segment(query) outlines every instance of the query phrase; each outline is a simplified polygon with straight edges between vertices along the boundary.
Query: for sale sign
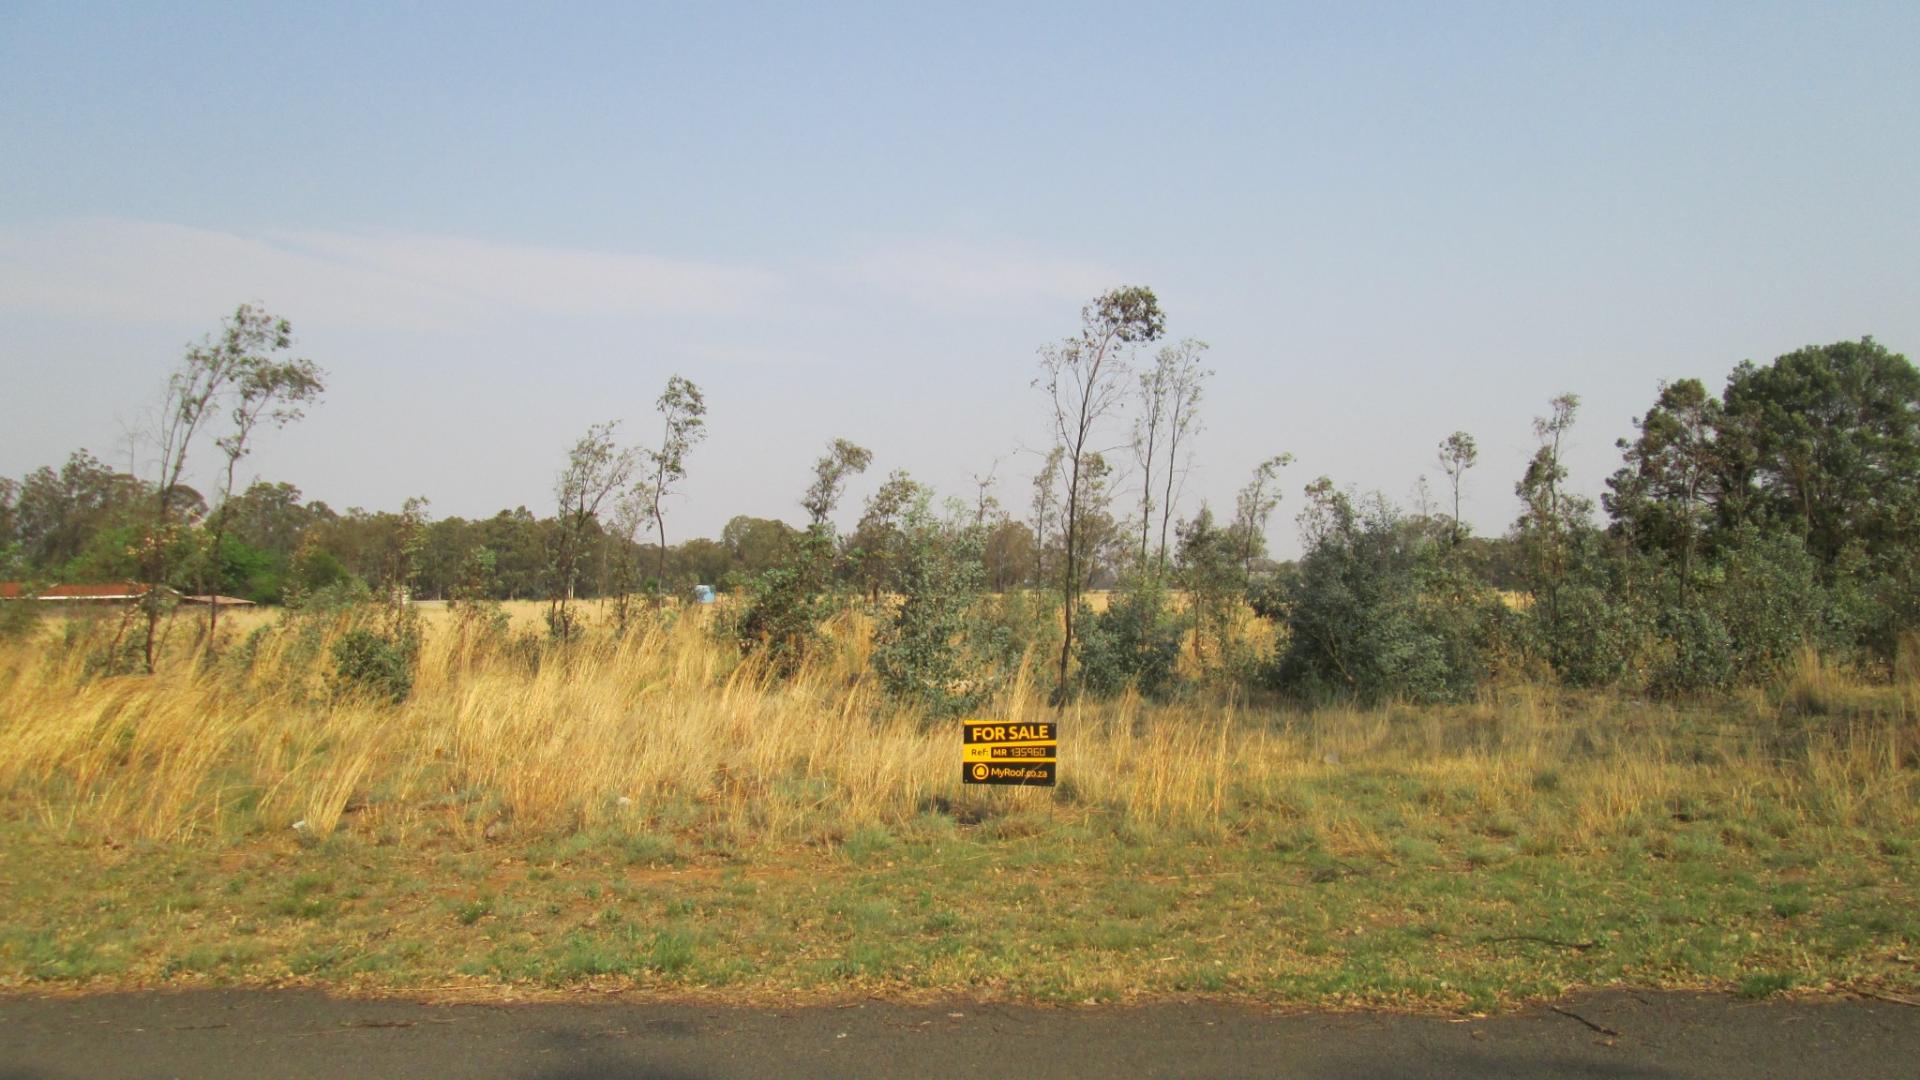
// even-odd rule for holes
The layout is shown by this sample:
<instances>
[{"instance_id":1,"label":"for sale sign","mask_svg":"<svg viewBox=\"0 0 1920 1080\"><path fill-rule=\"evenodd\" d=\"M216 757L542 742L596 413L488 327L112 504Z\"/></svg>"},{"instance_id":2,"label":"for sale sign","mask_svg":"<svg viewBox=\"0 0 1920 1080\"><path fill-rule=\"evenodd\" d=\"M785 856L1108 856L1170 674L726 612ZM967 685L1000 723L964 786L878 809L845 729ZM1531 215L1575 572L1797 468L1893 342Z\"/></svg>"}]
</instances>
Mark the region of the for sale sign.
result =
<instances>
[{"instance_id":1,"label":"for sale sign","mask_svg":"<svg viewBox=\"0 0 1920 1080\"><path fill-rule=\"evenodd\" d=\"M1053 786L1056 779L1058 738L1056 724L1052 722L1014 722L983 720L963 720L963 783L996 785Z\"/></svg>"}]
</instances>

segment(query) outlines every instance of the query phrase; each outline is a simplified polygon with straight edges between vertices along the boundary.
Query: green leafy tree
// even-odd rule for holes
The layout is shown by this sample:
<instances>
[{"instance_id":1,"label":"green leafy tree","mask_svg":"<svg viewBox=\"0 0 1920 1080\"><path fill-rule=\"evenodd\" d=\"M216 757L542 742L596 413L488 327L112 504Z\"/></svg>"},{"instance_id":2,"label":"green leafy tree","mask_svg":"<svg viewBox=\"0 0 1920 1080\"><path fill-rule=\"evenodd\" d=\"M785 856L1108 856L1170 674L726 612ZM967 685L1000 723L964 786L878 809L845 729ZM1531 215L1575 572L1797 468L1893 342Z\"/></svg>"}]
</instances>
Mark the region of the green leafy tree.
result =
<instances>
[{"instance_id":1,"label":"green leafy tree","mask_svg":"<svg viewBox=\"0 0 1920 1080\"><path fill-rule=\"evenodd\" d=\"M10 537L27 566L42 574L55 574L87 550L98 532L139 521L142 508L150 504L152 496L145 484L130 474L115 472L84 449L73 452L58 471L44 466L24 476L13 488Z\"/></svg>"},{"instance_id":2,"label":"green leafy tree","mask_svg":"<svg viewBox=\"0 0 1920 1080\"><path fill-rule=\"evenodd\" d=\"M231 521L227 506L233 498L236 473L241 460L251 452L254 432L264 424L277 429L303 417L305 408L318 400L324 391L323 372L312 361L302 358L279 358L275 355L292 347L290 323L248 306L240 307L219 346L225 354L219 362L233 367L232 386L226 395L227 429L214 439L224 461L217 506L207 519L208 549L213 557L202 578L204 592L217 592L219 581L224 575L220 566ZM207 604L207 647L210 652L217 647L217 625L221 604L212 600Z\"/></svg>"},{"instance_id":3,"label":"green leafy tree","mask_svg":"<svg viewBox=\"0 0 1920 1080\"><path fill-rule=\"evenodd\" d=\"M1422 702L1463 699L1483 678L1493 627L1502 609L1487 591L1449 569L1432 534L1377 496L1360 506L1323 476L1307 488L1308 505L1300 517L1306 551L1295 573L1284 579L1285 595L1272 610L1286 621L1285 645L1277 658L1273 676L1281 687L1307 699L1343 697L1369 701L1398 698Z\"/></svg>"},{"instance_id":4,"label":"green leafy tree","mask_svg":"<svg viewBox=\"0 0 1920 1080\"><path fill-rule=\"evenodd\" d=\"M1603 502L1616 527L1642 551L1663 553L1675 562L1679 606L1686 607L1693 582L1695 562L1715 519L1724 471L1717 434L1723 423L1721 406L1697 379L1662 384L1656 404L1634 423L1640 432L1636 440L1619 440L1626 464L1609 479Z\"/></svg>"},{"instance_id":5,"label":"green leafy tree","mask_svg":"<svg viewBox=\"0 0 1920 1080\"><path fill-rule=\"evenodd\" d=\"M862 517L849 541L847 562L852 567L855 583L877 604L882 592L893 585L893 576L907 545L907 517L918 509L923 510L931 495L931 491L912 479L904 470L895 470L867 502Z\"/></svg>"},{"instance_id":6,"label":"green leafy tree","mask_svg":"<svg viewBox=\"0 0 1920 1080\"><path fill-rule=\"evenodd\" d=\"M1164 576L1137 570L1123 576L1105 611L1096 612L1083 599L1078 621L1082 631L1073 646L1078 665L1076 673L1080 690L1097 697L1112 697L1131 687L1145 697L1160 697L1174 687L1183 629L1181 621L1173 614Z\"/></svg>"},{"instance_id":7,"label":"green leafy tree","mask_svg":"<svg viewBox=\"0 0 1920 1080\"><path fill-rule=\"evenodd\" d=\"M1872 558L1913 545L1920 492L1920 371L1905 357L1868 338L1790 352L1764 368L1745 362L1730 375L1724 396L1726 441L1739 451L1729 472L1753 485L1755 510L1762 518L1793 523L1820 564L1832 567L1849 544L1861 543Z\"/></svg>"},{"instance_id":8,"label":"green leafy tree","mask_svg":"<svg viewBox=\"0 0 1920 1080\"><path fill-rule=\"evenodd\" d=\"M919 488L914 501L902 511L899 521L900 551L892 572L902 601L878 627L872 663L882 683L894 698L914 703L934 717L952 717L976 708L999 687L1003 672L999 659L1005 654L993 648L975 612L981 589L983 529L976 527L957 528L940 521L929 509L929 493Z\"/></svg>"},{"instance_id":9,"label":"green leafy tree","mask_svg":"<svg viewBox=\"0 0 1920 1080\"><path fill-rule=\"evenodd\" d=\"M755 577L749 587L747 602L732 625L733 635L743 654L760 657L775 672L788 676L800 667L818 644L818 628L828 611L827 598L832 585L833 541L824 528L812 528L796 534L781 564Z\"/></svg>"},{"instance_id":10,"label":"green leafy tree","mask_svg":"<svg viewBox=\"0 0 1920 1080\"><path fill-rule=\"evenodd\" d=\"M1236 652L1239 604L1248 582L1246 567L1250 562L1245 541L1231 528L1218 528L1209 509L1204 504L1197 515L1176 528L1178 543L1176 566L1177 580L1186 591L1193 628L1192 648L1195 662L1203 671L1231 660Z\"/></svg>"},{"instance_id":11,"label":"green leafy tree","mask_svg":"<svg viewBox=\"0 0 1920 1080\"><path fill-rule=\"evenodd\" d=\"M723 529L720 541L728 553L730 571L749 577L758 575L781 564L797 535L797 530L778 520L739 515L729 520Z\"/></svg>"},{"instance_id":12,"label":"green leafy tree","mask_svg":"<svg viewBox=\"0 0 1920 1080\"><path fill-rule=\"evenodd\" d=\"M1547 642L1562 643L1561 590L1572 570L1575 547L1583 530L1590 529L1591 501L1564 488L1569 475L1562 458L1563 443L1574 422L1580 400L1572 393L1553 398L1548 416L1535 418L1534 429L1540 443L1515 491L1525 506L1514 531L1525 556L1528 584L1535 600L1534 609L1545 623Z\"/></svg>"}]
</instances>

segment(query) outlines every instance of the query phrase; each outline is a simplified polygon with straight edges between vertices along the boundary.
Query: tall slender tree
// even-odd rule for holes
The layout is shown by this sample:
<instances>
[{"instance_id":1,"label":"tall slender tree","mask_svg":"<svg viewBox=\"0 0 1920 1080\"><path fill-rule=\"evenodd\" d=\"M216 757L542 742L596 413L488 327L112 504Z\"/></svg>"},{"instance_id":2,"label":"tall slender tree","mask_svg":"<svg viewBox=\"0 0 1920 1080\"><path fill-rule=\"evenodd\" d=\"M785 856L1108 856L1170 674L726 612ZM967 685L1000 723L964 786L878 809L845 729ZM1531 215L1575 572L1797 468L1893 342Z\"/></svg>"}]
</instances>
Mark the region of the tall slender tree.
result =
<instances>
[{"instance_id":1,"label":"tall slender tree","mask_svg":"<svg viewBox=\"0 0 1920 1080\"><path fill-rule=\"evenodd\" d=\"M1214 373L1201 365L1201 356L1209 346L1191 338L1161 349L1156 362L1156 369L1166 368L1165 445L1162 497L1159 504L1161 518L1156 559L1157 571L1164 573L1169 555L1169 530L1176 508L1179 482L1184 478L1191 454L1191 438L1199 429L1199 408L1205 380Z\"/></svg>"},{"instance_id":2,"label":"tall slender tree","mask_svg":"<svg viewBox=\"0 0 1920 1080\"><path fill-rule=\"evenodd\" d=\"M667 572L667 540L665 532L663 506L674 485L686 476L686 458L693 446L705 438L704 419L706 409L701 391L693 382L677 374L670 377L665 389L656 402L656 408L662 417L662 440L659 448L643 451L645 475L635 490L645 506L657 539L657 555L654 603L660 605Z\"/></svg>"},{"instance_id":3,"label":"tall slender tree","mask_svg":"<svg viewBox=\"0 0 1920 1080\"><path fill-rule=\"evenodd\" d=\"M1057 700L1064 707L1074 631L1074 610L1081 591L1080 539L1082 482L1091 458L1098 453L1097 430L1123 404L1128 372L1128 351L1134 346L1156 340L1164 333L1165 319L1153 290L1143 287L1122 287L1101 295L1083 309L1080 333L1041 350L1041 373L1034 384L1045 391L1051 407L1055 445L1061 448L1066 471L1065 558L1061 581L1065 613L1065 627L1058 669Z\"/></svg>"},{"instance_id":4,"label":"tall slender tree","mask_svg":"<svg viewBox=\"0 0 1920 1080\"><path fill-rule=\"evenodd\" d=\"M1281 498L1281 489L1278 482L1279 471L1294 461L1292 453L1284 453L1267 459L1256 466L1250 479L1237 495L1235 519L1231 532L1237 533L1237 551L1243 576L1251 577L1254 558L1264 555L1267 525Z\"/></svg>"},{"instance_id":5,"label":"tall slender tree","mask_svg":"<svg viewBox=\"0 0 1920 1080\"><path fill-rule=\"evenodd\" d=\"M1586 523L1592 507L1588 499L1562 490L1568 475L1562 456L1563 442L1574 421L1579 403L1578 396L1568 392L1551 400L1549 416L1535 418L1534 429L1540 444L1516 490L1525 507L1516 527L1529 570L1530 583L1537 602L1543 605L1551 640L1558 643L1560 622L1559 595L1569 569L1575 530Z\"/></svg>"},{"instance_id":6,"label":"tall slender tree","mask_svg":"<svg viewBox=\"0 0 1920 1080\"><path fill-rule=\"evenodd\" d=\"M1443 440L1439 447L1439 464L1449 480L1452 494L1451 543L1457 547L1462 538L1462 531L1460 513L1462 481L1465 472L1477 464L1477 446L1472 436L1464 431L1456 431Z\"/></svg>"}]
</instances>

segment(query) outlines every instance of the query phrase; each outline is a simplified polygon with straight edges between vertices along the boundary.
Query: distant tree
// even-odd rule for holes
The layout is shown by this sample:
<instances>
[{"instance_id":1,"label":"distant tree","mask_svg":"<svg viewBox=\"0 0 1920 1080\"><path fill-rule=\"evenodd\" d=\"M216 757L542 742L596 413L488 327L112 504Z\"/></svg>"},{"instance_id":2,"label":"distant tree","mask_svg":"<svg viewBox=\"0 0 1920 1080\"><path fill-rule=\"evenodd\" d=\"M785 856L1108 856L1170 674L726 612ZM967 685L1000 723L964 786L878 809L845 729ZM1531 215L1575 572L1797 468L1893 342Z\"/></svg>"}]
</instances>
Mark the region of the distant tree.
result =
<instances>
[{"instance_id":1,"label":"distant tree","mask_svg":"<svg viewBox=\"0 0 1920 1080\"><path fill-rule=\"evenodd\" d=\"M132 522L142 507L152 500L146 485L131 475L115 472L84 449L73 452L59 471L44 466L26 475L14 488L11 536L25 562L40 573L56 576L69 561L78 557L101 531Z\"/></svg>"},{"instance_id":2,"label":"distant tree","mask_svg":"<svg viewBox=\"0 0 1920 1080\"><path fill-rule=\"evenodd\" d=\"M223 505L231 533L251 546L267 552L284 561L291 558L307 529L317 522L333 516L324 503L304 504L300 489L288 483L256 481L243 492Z\"/></svg>"},{"instance_id":3,"label":"distant tree","mask_svg":"<svg viewBox=\"0 0 1920 1080\"><path fill-rule=\"evenodd\" d=\"M677 574L682 579L689 579L696 583L716 583L722 580L732 566L731 554L724 543L704 538L694 538L684 542L673 549L674 559L679 568Z\"/></svg>"},{"instance_id":4,"label":"distant tree","mask_svg":"<svg viewBox=\"0 0 1920 1080\"><path fill-rule=\"evenodd\" d=\"M392 613L409 610L413 587L419 572L428 537L428 498L416 496L406 499L400 514L380 514L382 527L378 547L378 570L371 581L378 596Z\"/></svg>"},{"instance_id":5,"label":"distant tree","mask_svg":"<svg viewBox=\"0 0 1920 1080\"><path fill-rule=\"evenodd\" d=\"M906 540L904 529L908 512L916 507L925 508L931 497L931 491L915 481L903 470L895 470L867 501L863 515L850 540L849 562L858 585L875 604L891 583L891 576L903 553Z\"/></svg>"},{"instance_id":6,"label":"distant tree","mask_svg":"<svg viewBox=\"0 0 1920 1080\"><path fill-rule=\"evenodd\" d=\"M1244 577L1252 577L1254 560L1265 554L1267 524L1282 498L1278 479L1279 470L1293 462L1293 454L1284 453L1265 460L1256 466L1250 479L1237 495L1235 517L1231 530L1237 540L1237 553Z\"/></svg>"},{"instance_id":7,"label":"distant tree","mask_svg":"<svg viewBox=\"0 0 1920 1080\"><path fill-rule=\"evenodd\" d=\"M1091 457L1098 453L1097 429L1122 406L1128 371L1126 352L1131 346L1156 340L1164 333L1165 320L1152 289L1126 286L1101 295L1083 309L1080 333L1041 350L1041 373L1034 384L1045 391L1051 407L1055 445L1063 449L1066 473L1065 564L1061 581L1066 618L1058 671L1057 697L1064 706L1068 685L1075 611L1081 589L1081 499L1084 475Z\"/></svg>"},{"instance_id":8,"label":"distant tree","mask_svg":"<svg viewBox=\"0 0 1920 1080\"><path fill-rule=\"evenodd\" d=\"M1078 582L1081 589L1104 587L1117 579L1132 555L1128 529L1111 514L1113 469L1104 454L1089 454L1081 473L1077 499L1079 523L1074 539L1075 560L1079 570Z\"/></svg>"},{"instance_id":9,"label":"distant tree","mask_svg":"<svg viewBox=\"0 0 1920 1080\"><path fill-rule=\"evenodd\" d=\"M1460 512L1462 482L1465 473L1477 463L1477 446L1473 437L1465 431L1456 431L1443 440L1439 447L1439 463L1450 484L1452 499L1450 538L1453 545L1458 546L1463 537Z\"/></svg>"},{"instance_id":10,"label":"distant tree","mask_svg":"<svg viewBox=\"0 0 1920 1080\"><path fill-rule=\"evenodd\" d=\"M1052 555L1059 536L1064 533L1060 518L1059 488L1065 450L1056 444L1049 452L1033 478L1031 502L1032 521L1031 528L1034 539L1034 580L1039 581L1054 577L1056 572Z\"/></svg>"},{"instance_id":11,"label":"distant tree","mask_svg":"<svg viewBox=\"0 0 1920 1080\"><path fill-rule=\"evenodd\" d=\"M983 563L985 588L998 593L1026 584L1034 579L1037 550L1031 529L1023 522L1007 517L1003 517L984 526Z\"/></svg>"},{"instance_id":12,"label":"distant tree","mask_svg":"<svg viewBox=\"0 0 1920 1080\"><path fill-rule=\"evenodd\" d=\"M997 458L985 474L973 474L971 478L975 489L975 496L972 508L972 523L977 529L987 526L990 519L1003 514L998 500L992 492L999 461Z\"/></svg>"},{"instance_id":13,"label":"distant tree","mask_svg":"<svg viewBox=\"0 0 1920 1080\"><path fill-rule=\"evenodd\" d=\"M557 530L557 522L539 520L524 505L510 510L502 510L493 517L477 523L480 542L496 555L491 595L496 599L506 600L543 597L547 595L550 576L547 566L548 551L554 546L548 537Z\"/></svg>"},{"instance_id":14,"label":"distant tree","mask_svg":"<svg viewBox=\"0 0 1920 1080\"><path fill-rule=\"evenodd\" d=\"M666 388L655 405L662 417L663 431L660 447L643 453L643 477L633 492L647 509L658 543L655 603L660 603L660 592L667 578L667 543L662 505L673 485L686 476L686 459L692 447L704 438L705 401L697 386L677 374L668 379Z\"/></svg>"},{"instance_id":15,"label":"distant tree","mask_svg":"<svg viewBox=\"0 0 1920 1080\"><path fill-rule=\"evenodd\" d=\"M555 494L558 510L551 567L554 585L546 618L552 635L568 641L578 630L573 604L583 559L593 535L599 531L598 514L607 497L627 485L637 464L635 452L618 446L614 437L617 420L591 426L569 453L567 466L556 481Z\"/></svg>"},{"instance_id":16,"label":"distant tree","mask_svg":"<svg viewBox=\"0 0 1920 1080\"><path fill-rule=\"evenodd\" d=\"M748 576L758 575L781 564L795 537L796 530L778 520L739 515L729 520L723 528L721 542L728 552L731 571Z\"/></svg>"},{"instance_id":17,"label":"distant tree","mask_svg":"<svg viewBox=\"0 0 1920 1080\"><path fill-rule=\"evenodd\" d=\"M1147 437L1148 451L1144 459L1140 559L1144 564L1147 554L1146 532L1154 508L1160 511L1156 572L1165 571L1168 554L1168 530L1176 509L1177 487L1189 465L1183 456L1183 443L1189 444L1184 453L1191 457L1190 440L1199 428L1199 407L1205 380L1214 373L1202 367L1199 359L1208 347L1205 342L1187 339L1159 350L1152 372L1142 377L1143 401L1159 415ZM1161 493L1156 503L1151 468L1155 450L1161 447Z\"/></svg>"},{"instance_id":18,"label":"distant tree","mask_svg":"<svg viewBox=\"0 0 1920 1080\"><path fill-rule=\"evenodd\" d=\"M23 547L19 541L17 525L17 502L19 486L11 477L0 477L0 578L12 579L24 575L25 557Z\"/></svg>"},{"instance_id":19,"label":"distant tree","mask_svg":"<svg viewBox=\"0 0 1920 1080\"><path fill-rule=\"evenodd\" d=\"M835 439L829 446L827 453L817 460L814 467L815 479L800 503L808 511L810 527L818 530L831 528L829 518L838 503L847 477L864 471L872 461L872 452L845 439Z\"/></svg>"}]
</instances>

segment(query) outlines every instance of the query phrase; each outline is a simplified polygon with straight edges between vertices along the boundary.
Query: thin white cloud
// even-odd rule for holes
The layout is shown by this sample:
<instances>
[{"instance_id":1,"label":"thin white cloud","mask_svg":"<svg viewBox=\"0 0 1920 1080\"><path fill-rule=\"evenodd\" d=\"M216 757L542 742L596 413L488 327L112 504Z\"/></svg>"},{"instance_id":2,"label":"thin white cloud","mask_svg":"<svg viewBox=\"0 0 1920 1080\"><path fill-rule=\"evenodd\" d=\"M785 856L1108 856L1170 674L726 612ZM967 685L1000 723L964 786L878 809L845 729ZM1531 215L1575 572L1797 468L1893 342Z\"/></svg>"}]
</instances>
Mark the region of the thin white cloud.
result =
<instances>
[{"instance_id":1,"label":"thin white cloud","mask_svg":"<svg viewBox=\"0 0 1920 1080\"><path fill-rule=\"evenodd\" d=\"M278 305L298 304L307 319L373 329L437 330L469 325L478 317L501 312L557 316L717 315L746 310L782 289L782 278L764 269L565 248L495 243L457 236L309 231L248 235L163 223L110 219L81 219L27 227L0 227L0 310L32 314L173 321L183 313L225 309L239 299L258 298Z\"/></svg>"},{"instance_id":2,"label":"thin white cloud","mask_svg":"<svg viewBox=\"0 0 1920 1080\"><path fill-rule=\"evenodd\" d=\"M898 243L864 253L846 266L847 275L863 286L902 296L920 305L933 308L967 308L986 303L1033 301L1084 301L1124 281L1124 275L1112 267L1094 261L1060 258L1017 248L1003 248L931 240L925 243Z\"/></svg>"}]
</instances>

